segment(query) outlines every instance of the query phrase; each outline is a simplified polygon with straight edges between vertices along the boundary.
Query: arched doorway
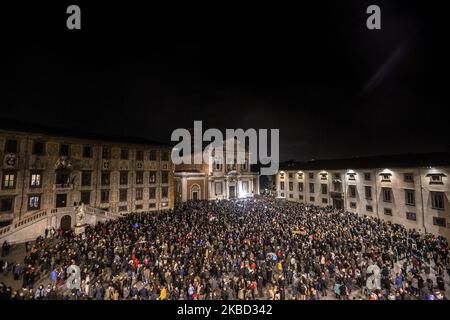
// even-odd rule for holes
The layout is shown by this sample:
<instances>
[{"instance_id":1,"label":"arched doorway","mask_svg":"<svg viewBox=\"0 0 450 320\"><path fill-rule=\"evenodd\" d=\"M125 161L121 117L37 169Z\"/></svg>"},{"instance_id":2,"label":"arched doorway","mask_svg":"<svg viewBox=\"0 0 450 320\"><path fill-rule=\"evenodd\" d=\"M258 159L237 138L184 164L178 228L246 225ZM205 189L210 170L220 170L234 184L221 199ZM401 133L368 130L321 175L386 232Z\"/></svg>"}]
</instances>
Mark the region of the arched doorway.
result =
<instances>
[{"instance_id":1,"label":"arched doorway","mask_svg":"<svg viewBox=\"0 0 450 320\"><path fill-rule=\"evenodd\" d=\"M69 215L65 215L61 218L60 227L63 231L71 230L71 216Z\"/></svg>"},{"instance_id":2,"label":"arched doorway","mask_svg":"<svg viewBox=\"0 0 450 320\"><path fill-rule=\"evenodd\" d=\"M191 188L191 199L195 201L199 200L200 198L200 187L197 185L193 185Z\"/></svg>"}]
</instances>

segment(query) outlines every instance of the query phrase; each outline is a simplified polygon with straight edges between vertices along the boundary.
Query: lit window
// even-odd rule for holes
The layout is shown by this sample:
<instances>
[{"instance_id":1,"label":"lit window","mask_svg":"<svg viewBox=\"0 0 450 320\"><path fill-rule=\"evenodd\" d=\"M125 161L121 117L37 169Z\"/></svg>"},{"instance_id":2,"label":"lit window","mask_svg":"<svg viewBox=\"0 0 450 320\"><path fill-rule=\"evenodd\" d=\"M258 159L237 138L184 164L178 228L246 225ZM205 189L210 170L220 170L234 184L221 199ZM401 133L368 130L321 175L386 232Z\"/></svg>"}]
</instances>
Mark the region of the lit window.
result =
<instances>
[{"instance_id":1,"label":"lit window","mask_svg":"<svg viewBox=\"0 0 450 320\"><path fill-rule=\"evenodd\" d=\"M41 185L41 174L39 173L34 173L32 172L30 176L30 187L40 187Z\"/></svg>"},{"instance_id":2,"label":"lit window","mask_svg":"<svg viewBox=\"0 0 450 320\"><path fill-rule=\"evenodd\" d=\"M3 189L11 189L15 188L15 173L13 172L4 172L3 177L3 181L2 185Z\"/></svg>"},{"instance_id":3,"label":"lit window","mask_svg":"<svg viewBox=\"0 0 450 320\"><path fill-rule=\"evenodd\" d=\"M29 198L28 209L31 210L38 210L40 207L40 195L30 195Z\"/></svg>"}]
</instances>

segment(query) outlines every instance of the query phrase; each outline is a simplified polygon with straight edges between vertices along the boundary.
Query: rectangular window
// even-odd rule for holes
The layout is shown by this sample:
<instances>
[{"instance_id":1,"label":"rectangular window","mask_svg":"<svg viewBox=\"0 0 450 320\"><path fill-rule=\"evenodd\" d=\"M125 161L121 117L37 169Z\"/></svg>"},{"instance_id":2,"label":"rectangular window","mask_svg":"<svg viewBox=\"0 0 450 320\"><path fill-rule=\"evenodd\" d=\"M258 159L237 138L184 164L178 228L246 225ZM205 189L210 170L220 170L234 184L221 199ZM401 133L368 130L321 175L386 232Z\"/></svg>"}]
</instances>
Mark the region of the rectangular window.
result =
<instances>
[{"instance_id":1,"label":"rectangular window","mask_svg":"<svg viewBox=\"0 0 450 320\"><path fill-rule=\"evenodd\" d=\"M161 198L167 198L168 196L168 189L167 187L163 187L162 189L161 187Z\"/></svg>"},{"instance_id":2,"label":"rectangular window","mask_svg":"<svg viewBox=\"0 0 450 320\"><path fill-rule=\"evenodd\" d=\"M167 184L169 181L169 175L168 171L162 171L161 174L161 183L163 184Z\"/></svg>"},{"instance_id":3,"label":"rectangular window","mask_svg":"<svg viewBox=\"0 0 450 320\"><path fill-rule=\"evenodd\" d=\"M63 172L58 172L56 175L56 181L55 181L58 188L65 188L70 186L70 176L68 172L61 171Z\"/></svg>"},{"instance_id":4,"label":"rectangular window","mask_svg":"<svg viewBox=\"0 0 450 320\"><path fill-rule=\"evenodd\" d=\"M303 182L299 182L298 185L298 190L299 192L303 192L304 188L304 186Z\"/></svg>"},{"instance_id":5,"label":"rectangular window","mask_svg":"<svg viewBox=\"0 0 450 320\"><path fill-rule=\"evenodd\" d=\"M169 156L167 151L162 151L161 154L161 161L167 161L169 160Z\"/></svg>"},{"instance_id":6,"label":"rectangular window","mask_svg":"<svg viewBox=\"0 0 450 320\"><path fill-rule=\"evenodd\" d=\"M314 173L309 173L309 179L314 179Z\"/></svg>"},{"instance_id":7,"label":"rectangular window","mask_svg":"<svg viewBox=\"0 0 450 320\"><path fill-rule=\"evenodd\" d=\"M141 188L137 188L136 191L136 200L143 200L143 189Z\"/></svg>"},{"instance_id":8,"label":"rectangular window","mask_svg":"<svg viewBox=\"0 0 450 320\"><path fill-rule=\"evenodd\" d=\"M149 174L149 183L151 184L155 184L156 182L157 172L155 171L150 171Z\"/></svg>"},{"instance_id":9,"label":"rectangular window","mask_svg":"<svg viewBox=\"0 0 450 320\"><path fill-rule=\"evenodd\" d=\"M92 148L93 147L87 145L83 146L83 150L82 157L85 158L92 158Z\"/></svg>"},{"instance_id":10,"label":"rectangular window","mask_svg":"<svg viewBox=\"0 0 450 320\"><path fill-rule=\"evenodd\" d=\"M8 139L6 142L5 151L7 153L17 153L18 149L18 144L17 140L12 139Z\"/></svg>"},{"instance_id":11,"label":"rectangular window","mask_svg":"<svg viewBox=\"0 0 450 320\"><path fill-rule=\"evenodd\" d=\"M412 173L405 173L404 176L404 181L407 182L414 182L414 177Z\"/></svg>"},{"instance_id":12,"label":"rectangular window","mask_svg":"<svg viewBox=\"0 0 450 320\"><path fill-rule=\"evenodd\" d=\"M149 199L156 199L156 188L152 187L154 188L149 188Z\"/></svg>"},{"instance_id":13,"label":"rectangular window","mask_svg":"<svg viewBox=\"0 0 450 320\"><path fill-rule=\"evenodd\" d=\"M5 198L0 198L0 212L13 212L14 202L14 197L9 197Z\"/></svg>"},{"instance_id":14,"label":"rectangular window","mask_svg":"<svg viewBox=\"0 0 450 320\"><path fill-rule=\"evenodd\" d=\"M39 141L35 141L33 145L33 151L32 151L34 155L43 155L44 153L44 143Z\"/></svg>"},{"instance_id":15,"label":"rectangular window","mask_svg":"<svg viewBox=\"0 0 450 320\"><path fill-rule=\"evenodd\" d=\"M40 172L30 172L30 187L34 187L38 188L41 187L41 183L42 177Z\"/></svg>"},{"instance_id":16,"label":"rectangular window","mask_svg":"<svg viewBox=\"0 0 450 320\"><path fill-rule=\"evenodd\" d=\"M392 216L392 209L388 208L384 208L384 214L390 216Z\"/></svg>"},{"instance_id":17,"label":"rectangular window","mask_svg":"<svg viewBox=\"0 0 450 320\"><path fill-rule=\"evenodd\" d=\"M101 174L101 185L104 186L109 186L110 184L110 172L105 172L104 170Z\"/></svg>"},{"instance_id":18,"label":"rectangular window","mask_svg":"<svg viewBox=\"0 0 450 320\"><path fill-rule=\"evenodd\" d=\"M446 219L444 218L437 217L433 217L433 224L440 227L446 227Z\"/></svg>"},{"instance_id":19,"label":"rectangular window","mask_svg":"<svg viewBox=\"0 0 450 320\"><path fill-rule=\"evenodd\" d=\"M150 150L149 156L149 160L152 161L156 161L157 159L157 154L156 150Z\"/></svg>"},{"instance_id":20,"label":"rectangular window","mask_svg":"<svg viewBox=\"0 0 450 320\"><path fill-rule=\"evenodd\" d=\"M91 171L82 171L81 182L81 186L91 186L91 179L92 175Z\"/></svg>"},{"instance_id":21,"label":"rectangular window","mask_svg":"<svg viewBox=\"0 0 450 320\"><path fill-rule=\"evenodd\" d=\"M4 171L3 175L2 184L2 188L5 189L13 189L15 188L16 178L16 173L14 172L8 171Z\"/></svg>"},{"instance_id":22,"label":"rectangular window","mask_svg":"<svg viewBox=\"0 0 450 320\"><path fill-rule=\"evenodd\" d=\"M119 201L122 202L126 202L127 200L127 189L120 189L119 192Z\"/></svg>"},{"instance_id":23,"label":"rectangular window","mask_svg":"<svg viewBox=\"0 0 450 320\"><path fill-rule=\"evenodd\" d=\"M369 200L373 199L372 198L372 187L370 186L365 186L365 198Z\"/></svg>"},{"instance_id":24,"label":"rectangular window","mask_svg":"<svg viewBox=\"0 0 450 320\"><path fill-rule=\"evenodd\" d=\"M381 176L381 181L384 182L390 182L391 180L391 174L389 173L382 173Z\"/></svg>"},{"instance_id":25,"label":"rectangular window","mask_svg":"<svg viewBox=\"0 0 450 320\"><path fill-rule=\"evenodd\" d=\"M118 212L122 212L127 211L127 206L119 206L118 210L120 211Z\"/></svg>"},{"instance_id":26,"label":"rectangular window","mask_svg":"<svg viewBox=\"0 0 450 320\"><path fill-rule=\"evenodd\" d=\"M417 221L416 220L416 213L414 212L406 212L406 216L407 220Z\"/></svg>"},{"instance_id":27,"label":"rectangular window","mask_svg":"<svg viewBox=\"0 0 450 320\"><path fill-rule=\"evenodd\" d=\"M281 181L280 184L280 190L285 190L285 185L283 181Z\"/></svg>"},{"instance_id":28,"label":"rectangular window","mask_svg":"<svg viewBox=\"0 0 450 320\"><path fill-rule=\"evenodd\" d=\"M111 150L109 146L102 146L102 159L110 159L111 157Z\"/></svg>"},{"instance_id":29,"label":"rectangular window","mask_svg":"<svg viewBox=\"0 0 450 320\"><path fill-rule=\"evenodd\" d=\"M289 178L293 178L293 173L290 173L288 174Z\"/></svg>"},{"instance_id":30,"label":"rectangular window","mask_svg":"<svg viewBox=\"0 0 450 320\"><path fill-rule=\"evenodd\" d=\"M289 194L289 198L293 199L291 198L293 198L293 194Z\"/></svg>"},{"instance_id":31,"label":"rectangular window","mask_svg":"<svg viewBox=\"0 0 450 320\"><path fill-rule=\"evenodd\" d=\"M315 201L315 197L311 196L310 199L311 202L314 202Z\"/></svg>"},{"instance_id":32,"label":"rectangular window","mask_svg":"<svg viewBox=\"0 0 450 320\"><path fill-rule=\"evenodd\" d=\"M315 192L314 189L314 183L309 183L309 191L310 193L314 193Z\"/></svg>"},{"instance_id":33,"label":"rectangular window","mask_svg":"<svg viewBox=\"0 0 450 320\"><path fill-rule=\"evenodd\" d=\"M326 194L328 193L327 184L321 184L321 190L322 194Z\"/></svg>"},{"instance_id":34,"label":"rectangular window","mask_svg":"<svg viewBox=\"0 0 450 320\"><path fill-rule=\"evenodd\" d=\"M144 174L143 176L143 171L136 171L136 184L143 184L143 180Z\"/></svg>"},{"instance_id":35,"label":"rectangular window","mask_svg":"<svg viewBox=\"0 0 450 320\"><path fill-rule=\"evenodd\" d=\"M152 209L156 208L156 203L149 203L149 209Z\"/></svg>"},{"instance_id":36,"label":"rectangular window","mask_svg":"<svg viewBox=\"0 0 450 320\"><path fill-rule=\"evenodd\" d=\"M323 204L327 204L328 203L328 199L326 198L322 198L322 202Z\"/></svg>"},{"instance_id":37,"label":"rectangular window","mask_svg":"<svg viewBox=\"0 0 450 320\"><path fill-rule=\"evenodd\" d=\"M349 185L349 197L355 198L356 196L356 186L354 185Z\"/></svg>"},{"instance_id":38,"label":"rectangular window","mask_svg":"<svg viewBox=\"0 0 450 320\"><path fill-rule=\"evenodd\" d=\"M144 154L143 150L136 150L136 160L139 161L143 161L144 159Z\"/></svg>"},{"instance_id":39,"label":"rectangular window","mask_svg":"<svg viewBox=\"0 0 450 320\"><path fill-rule=\"evenodd\" d=\"M366 205L366 211L373 212L373 207L370 205Z\"/></svg>"},{"instance_id":40,"label":"rectangular window","mask_svg":"<svg viewBox=\"0 0 450 320\"><path fill-rule=\"evenodd\" d=\"M371 174L366 172L365 174L364 172L364 177L365 181L370 181L371 179Z\"/></svg>"},{"instance_id":41,"label":"rectangular window","mask_svg":"<svg viewBox=\"0 0 450 320\"><path fill-rule=\"evenodd\" d=\"M415 206L415 190L411 190L407 189L405 191L405 203L406 205Z\"/></svg>"},{"instance_id":42,"label":"rectangular window","mask_svg":"<svg viewBox=\"0 0 450 320\"><path fill-rule=\"evenodd\" d=\"M123 160L128 160L129 158L129 150L127 149L121 149L120 155L120 159Z\"/></svg>"},{"instance_id":43,"label":"rectangular window","mask_svg":"<svg viewBox=\"0 0 450 320\"><path fill-rule=\"evenodd\" d=\"M443 184L442 177L442 175L438 174L433 174L431 175L430 176L430 184Z\"/></svg>"},{"instance_id":44,"label":"rectangular window","mask_svg":"<svg viewBox=\"0 0 450 320\"><path fill-rule=\"evenodd\" d=\"M392 202L392 192L391 188L382 188L383 196L383 201L386 202Z\"/></svg>"},{"instance_id":45,"label":"rectangular window","mask_svg":"<svg viewBox=\"0 0 450 320\"><path fill-rule=\"evenodd\" d=\"M120 175L119 179L120 185L128 185L128 175L129 177L128 171L120 171Z\"/></svg>"},{"instance_id":46,"label":"rectangular window","mask_svg":"<svg viewBox=\"0 0 450 320\"><path fill-rule=\"evenodd\" d=\"M442 192L429 192L431 193L432 207L433 209L437 209L442 210L445 208L444 203L444 193Z\"/></svg>"},{"instance_id":47,"label":"rectangular window","mask_svg":"<svg viewBox=\"0 0 450 320\"><path fill-rule=\"evenodd\" d=\"M350 208L355 209L356 209L357 205L356 202L350 202Z\"/></svg>"},{"instance_id":48,"label":"rectangular window","mask_svg":"<svg viewBox=\"0 0 450 320\"><path fill-rule=\"evenodd\" d=\"M138 210L142 210L143 209L143 205L141 204L139 204L135 206L135 209Z\"/></svg>"},{"instance_id":49,"label":"rectangular window","mask_svg":"<svg viewBox=\"0 0 450 320\"><path fill-rule=\"evenodd\" d=\"M41 196L39 195L30 195L29 197L28 206L28 210L38 210L40 208L40 204Z\"/></svg>"},{"instance_id":50,"label":"rectangular window","mask_svg":"<svg viewBox=\"0 0 450 320\"><path fill-rule=\"evenodd\" d=\"M60 148L59 153L60 156L69 156L69 145L67 144L60 144Z\"/></svg>"},{"instance_id":51,"label":"rectangular window","mask_svg":"<svg viewBox=\"0 0 450 320\"><path fill-rule=\"evenodd\" d=\"M81 199L80 199L83 204L89 205L90 203L90 201L91 191L81 191Z\"/></svg>"},{"instance_id":52,"label":"rectangular window","mask_svg":"<svg viewBox=\"0 0 450 320\"><path fill-rule=\"evenodd\" d=\"M293 182L289 182L289 191L293 191Z\"/></svg>"},{"instance_id":53,"label":"rectangular window","mask_svg":"<svg viewBox=\"0 0 450 320\"><path fill-rule=\"evenodd\" d=\"M101 190L101 202L104 203L108 203L109 201L109 190Z\"/></svg>"},{"instance_id":54,"label":"rectangular window","mask_svg":"<svg viewBox=\"0 0 450 320\"><path fill-rule=\"evenodd\" d=\"M304 198L304 196L303 195L299 195L299 200L303 200Z\"/></svg>"}]
</instances>

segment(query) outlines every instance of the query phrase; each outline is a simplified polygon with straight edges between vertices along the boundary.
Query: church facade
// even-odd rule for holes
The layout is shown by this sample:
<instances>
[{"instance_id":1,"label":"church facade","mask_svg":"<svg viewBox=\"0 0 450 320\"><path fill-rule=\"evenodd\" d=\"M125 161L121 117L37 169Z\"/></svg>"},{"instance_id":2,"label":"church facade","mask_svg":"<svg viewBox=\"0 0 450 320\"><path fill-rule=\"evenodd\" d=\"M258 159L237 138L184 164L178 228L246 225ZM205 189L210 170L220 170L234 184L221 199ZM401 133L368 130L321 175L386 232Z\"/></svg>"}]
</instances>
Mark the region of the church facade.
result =
<instances>
[{"instance_id":1,"label":"church facade","mask_svg":"<svg viewBox=\"0 0 450 320\"><path fill-rule=\"evenodd\" d=\"M208 162L201 164L184 164L176 165L174 177L175 183L175 203L193 200L216 200L240 198L252 197L259 193L259 173L251 170L248 151L241 151L237 150L236 143L232 155L228 154L224 144L223 150L225 159L228 158L235 159L230 163L223 163L216 161L213 152L209 153ZM237 161L239 152L246 162L239 164Z\"/></svg>"}]
</instances>

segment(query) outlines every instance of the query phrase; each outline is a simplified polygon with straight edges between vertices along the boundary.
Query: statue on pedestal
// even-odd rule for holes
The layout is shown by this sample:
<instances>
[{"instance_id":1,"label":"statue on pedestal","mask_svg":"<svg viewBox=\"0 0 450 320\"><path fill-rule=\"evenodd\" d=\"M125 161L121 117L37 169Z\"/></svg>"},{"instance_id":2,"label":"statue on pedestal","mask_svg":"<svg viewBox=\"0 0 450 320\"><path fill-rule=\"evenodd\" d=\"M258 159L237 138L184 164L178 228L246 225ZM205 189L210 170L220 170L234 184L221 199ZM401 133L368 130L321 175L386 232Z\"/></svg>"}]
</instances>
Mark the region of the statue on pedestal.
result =
<instances>
[{"instance_id":1,"label":"statue on pedestal","mask_svg":"<svg viewBox=\"0 0 450 320\"><path fill-rule=\"evenodd\" d=\"M75 230L75 234L79 235L80 234L84 234L85 230L85 228L87 224L85 220L85 215L86 217L85 210L85 206L86 205L82 204L78 206L77 206L75 210L76 210L76 217Z\"/></svg>"}]
</instances>

